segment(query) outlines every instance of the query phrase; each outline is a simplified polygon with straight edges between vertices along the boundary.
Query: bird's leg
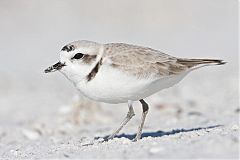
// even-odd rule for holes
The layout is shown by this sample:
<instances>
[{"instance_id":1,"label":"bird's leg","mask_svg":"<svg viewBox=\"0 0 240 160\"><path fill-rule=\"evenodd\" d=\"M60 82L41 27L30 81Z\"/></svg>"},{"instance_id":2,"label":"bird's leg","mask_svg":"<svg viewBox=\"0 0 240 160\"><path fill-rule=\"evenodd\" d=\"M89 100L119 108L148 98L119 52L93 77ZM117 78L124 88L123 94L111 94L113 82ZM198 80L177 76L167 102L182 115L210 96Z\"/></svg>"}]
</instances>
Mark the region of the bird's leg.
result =
<instances>
[{"instance_id":1,"label":"bird's leg","mask_svg":"<svg viewBox=\"0 0 240 160\"><path fill-rule=\"evenodd\" d=\"M115 132L112 132L114 133L110 135L107 139L108 140L113 138L117 135L115 134L118 134L120 130L124 127L135 114L132 106L132 101L128 101L128 104L129 110L126 117L125 117L120 126Z\"/></svg>"},{"instance_id":2,"label":"bird's leg","mask_svg":"<svg viewBox=\"0 0 240 160\"><path fill-rule=\"evenodd\" d=\"M149 108L147 103L142 99L138 101L140 101L141 102L143 111L142 113L141 124L140 124L136 137L132 140L135 141L136 141L140 139L141 137L142 132L142 128L143 128L146 116L148 112L148 110Z\"/></svg>"}]
</instances>

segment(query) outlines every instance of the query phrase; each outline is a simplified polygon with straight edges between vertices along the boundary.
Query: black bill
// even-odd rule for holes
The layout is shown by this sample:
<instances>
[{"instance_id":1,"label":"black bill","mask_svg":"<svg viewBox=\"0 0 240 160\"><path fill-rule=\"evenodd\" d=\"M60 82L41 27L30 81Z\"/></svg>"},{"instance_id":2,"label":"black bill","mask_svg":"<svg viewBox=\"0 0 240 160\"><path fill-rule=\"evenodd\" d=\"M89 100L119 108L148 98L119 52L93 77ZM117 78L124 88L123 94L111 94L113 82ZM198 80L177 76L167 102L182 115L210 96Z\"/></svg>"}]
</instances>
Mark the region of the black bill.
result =
<instances>
[{"instance_id":1,"label":"black bill","mask_svg":"<svg viewBox=\"0 0 240 160\"><path fill-rule=\"evenodd\" d=\"M52 66L51 66L44 70L45 73L54 72L61 69L61 68L65 66L66 65L60 62L57 62L57 63Z\"/></svg>"}]
</instances>

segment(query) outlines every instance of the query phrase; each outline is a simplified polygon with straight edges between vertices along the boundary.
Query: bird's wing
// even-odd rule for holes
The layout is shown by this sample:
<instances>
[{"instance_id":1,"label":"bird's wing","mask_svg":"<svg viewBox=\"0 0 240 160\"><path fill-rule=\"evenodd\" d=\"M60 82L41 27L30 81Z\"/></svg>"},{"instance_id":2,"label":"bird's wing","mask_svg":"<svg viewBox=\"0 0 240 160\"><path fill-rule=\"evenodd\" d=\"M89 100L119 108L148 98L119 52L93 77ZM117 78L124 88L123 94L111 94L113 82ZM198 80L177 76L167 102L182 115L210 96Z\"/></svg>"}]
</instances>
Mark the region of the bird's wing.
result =
<instances>
[{"instance_id":1,"label":"bird's wing","mask_svg":"<svg viewBox=\"0 0 240 160\"><path fill-rule=\"evenodd\" d=\"M113 67L123 71L130 74L140 77L159 77L182 73L188 69L189 68L185 65L178 63L177 62L178 59L172 56L168 55L156 50L150 48L132 45L120 43L112 43L108 44L105 44L104 58L109 59L110 59L109 64Z\"/></svg>"}]
</instances>

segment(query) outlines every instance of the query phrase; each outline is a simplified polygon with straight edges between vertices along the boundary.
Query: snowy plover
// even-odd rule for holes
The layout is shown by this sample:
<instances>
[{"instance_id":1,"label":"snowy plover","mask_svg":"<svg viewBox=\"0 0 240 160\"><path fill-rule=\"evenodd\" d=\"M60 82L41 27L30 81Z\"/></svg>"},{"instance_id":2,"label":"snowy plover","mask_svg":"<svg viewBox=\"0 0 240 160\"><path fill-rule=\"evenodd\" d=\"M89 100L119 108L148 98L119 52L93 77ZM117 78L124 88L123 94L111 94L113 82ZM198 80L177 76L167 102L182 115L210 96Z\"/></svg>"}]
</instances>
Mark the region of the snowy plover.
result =
<instances>
[{"instance_id":1,"label":"snowy plover","mask_svg":"<svg viewBox=\"0 0 240 160\"><path fill-rule=\"evenodd\" d=\"M46 69L45 73L56 71L59 71L65 75L76 87L82 94L96 101L111 103L128 103L129 110L125 118L118 129L113 134L108 137L108 139L112 139L135 114L132 105L132 101L140 101L143 110L141 122L136 136L134 140L135 141L140 139L145 119L148 112L148 104L143 99L161 90L172 86L177 83L192 70L206 65L213 64L220 65L225 63L224 61L212 59L195 59L177 58L150 48L127 44L121 43L115 43L103 44L82 40L73 42L63 47L60 53L60 61L52 66Z\"/></svg>"}]
</instances>

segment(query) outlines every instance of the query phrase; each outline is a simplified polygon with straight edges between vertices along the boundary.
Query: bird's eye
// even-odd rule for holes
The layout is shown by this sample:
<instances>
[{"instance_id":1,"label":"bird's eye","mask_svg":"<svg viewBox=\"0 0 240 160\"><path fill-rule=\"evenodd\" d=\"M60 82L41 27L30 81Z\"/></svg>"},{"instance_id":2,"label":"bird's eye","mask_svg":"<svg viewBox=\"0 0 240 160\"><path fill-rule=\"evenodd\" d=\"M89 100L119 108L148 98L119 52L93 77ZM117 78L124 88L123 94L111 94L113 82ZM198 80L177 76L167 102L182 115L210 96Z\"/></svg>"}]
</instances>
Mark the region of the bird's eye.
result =
<instances>
[{"instance_id":1,"label":"bird's eye","mask_svg":"<svg viewBox=\"0 0 240 160\"><path fill-rule=\"evenodd\" d=\"M83 57L84 55L81 53L77 53L77 55L76 53L72 59L79 59Z\"/></svg>"}]
</instances>

